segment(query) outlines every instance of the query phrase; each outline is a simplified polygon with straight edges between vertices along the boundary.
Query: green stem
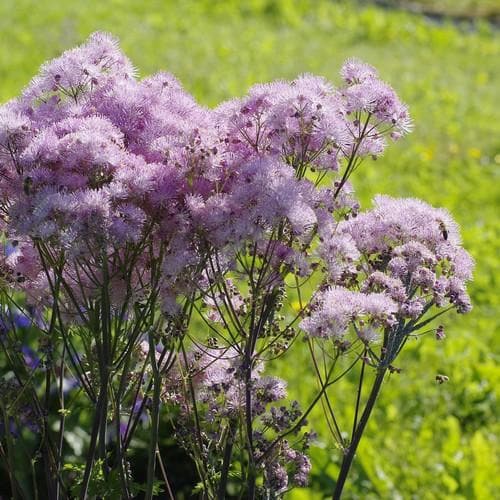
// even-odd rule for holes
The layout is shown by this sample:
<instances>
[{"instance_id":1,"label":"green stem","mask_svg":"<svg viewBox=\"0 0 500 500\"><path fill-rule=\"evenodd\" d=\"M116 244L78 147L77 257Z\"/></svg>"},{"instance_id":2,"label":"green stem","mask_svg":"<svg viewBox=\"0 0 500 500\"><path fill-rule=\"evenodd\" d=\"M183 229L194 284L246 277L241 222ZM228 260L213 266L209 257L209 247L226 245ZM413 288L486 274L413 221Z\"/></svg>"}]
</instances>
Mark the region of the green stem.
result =
<instances>
[{"instance_id":1,"label":"green stem","mask_svg":"<svg viewBox=\"0 0 500 500\"><path fill-rule=\"evenodd\" d=\"M156 456L159 428L159 414L161 383L161 379L159 370L156 359L156 351L154 339L152 333L149 334L149 351L153 375L154 384L153 385L153 396L151 418L151 433L149 447L147 477L147 483L145 496L145 500L149 500L153 498L153 491L155 472Z\"/></svg>"},{"instance_id":2,"label":"green stem","mask_svg":"<svg viewBox=\"0 0 500 500\"><path fill-rule=\"evenodd\" d=\"M103 281L101 293L101 305L100 303L101 314L100 318L102 335L102 356L100 360L101 378L101 389L103 392L103 404L101 408L99 439L99 455L102 461L102 465L104 476L107 477L108 473L108 467L106 459L107 416L110 380L110 367L112 366L111 351L112 339L111 306L109 292L110 282L108 264L108 256L103 246L101 257L102 261ZM121 438L118 434L117 439Z\"/></svg>"},{"instance_id":3,"label":"green stem","mask_svg":"<svg viewBox=\"0 0 500 500\"><path fill-rule=\"evenodd\" d=\"M105 392L107 396L107 386L101 386L96 408L91 436L91 438L82 485L79 499L84 500L87 498L87 494L92 472L100 427L102 407L104 405L104 401L107 401L107 397L105 397Z\"/></svg>"},{"instance_id":4,"label":"green stem","mask_svg":"<svg viewBox=\"0 0 500 500\"><path fill-rule=\"evenodd\" d=\"M353 460L355 453L360 441L369 418L373 409L383 381L386 372L386 368L380 368L377 374L368 399L362 415L353 435L352 440L342 461L341 467L332 498L334 500L340 500L343 488Z\"/></svg>"},{"instance_id":5,"label":"green stem","mask_svg":"<svg viewBox=\"0 0 500 500\"><path fill-rule=\"evenodd\" d=\"M359 410L360 406L362 390L365 370L366 363L362 362L361 370L358 387L356 402L355 413L352 430L351 439L352 440L357 426ZM363 353L363 356L366 356L366 348Z\"/></svg>"},{"instance_id":6,"label":"green stem","mask_svg":"<svg viewBox=\"0 0 500 500\"><path fill-rule=\"evenodd\" d=\"M108 402L109 398L108 394L109 386L109 372L106 366L103 371L103 376L101 380L103 400L100 409L98 417L99 419L99 440L98 451L99 457L102 461L102 467L105 477L107 477L108 471L108 466L106 462L106 446L107 424L107 418Z\"/></svg>"},{"instance_id":7,"label":"green stem","mask_svg":"<svg viewBox=\"0 0 500 500\"><path fill-rule=\"evenodd\" d=\"M120 427L121 421L121 404L125 387L127 374L129 373L129 369L131 349L130 349L126 358L124 364L119 387L115 397L115 421L117 440L116 460L119 470L120 480L122 487L122 492L128 500L130 497L127 473L125 469L126 455L127 450L123 446Z\"/></svg>"},{"instance_id":8,"label":"green stem","mask_svg":"<svg viewBox=\"0 0 500 500\"><path fill-rule=\"evenodd\" d=\"M34 496L34 500L39 500L38 486L36 476L35 459L31 459L30 466L31 464L31 473L33 489ZM58 484L58 494L59 492L59 482Z\"/></svg>"},{"instance_id":9,"label":"green stem","mask_svg":"<svg viewBox=\"0 0 500 500\"><path fill-rule=\"evenodd\" d=\"M236 429L237 420L231 420L229 424L228 430L228 434L226 440L224 451L223 462L221 473L221 477L218 489L217 498L219 500L224 500L226 495L227 483L231 461L233 447Z\"/></svg>"},{"instance_id":10,"label":"green stem","mask_svg":"<svg viewBox=\"0 0 500 500\"><path fill-rule=\"evenodd\" d=\"M169 496L169 500L175 500L175 497L173 491L169 482L167 472L164 464L160 454L159 448L157 445L156 451L156 455L164 481L166 486L167 492Z\"/></svg>"},{"instance_id":11,"label":"green stem","mask_svg":"<svg viewBox=\"0 0 500 500\"><path fill-rule=\"evenodd\" d=\"M184 365L187 369L186 378L187 387L185 391L189 391L189 396L192 403L195 437L194 441L196 444L193 448L194 459L198 472L203 484L203 498L208 497L211 489L212 489L207 472L204 468L205 464L202 456L204 447L202 438L200 421L197 408L196 397L192 376L189 372L189 363L183 341L181 338L180 347Z\"/></svg>"},{"instance_id":12,"label":"green stem","mask_svg":"<svg viewBox=\"0 0 500 500\"><path fill-rule=\"evenodd\" d=\"M245 410L247 441L248 458L249 462L248 466L247 485L247 499L252 500L255 498L255 482L256 480L255 465L253 443L253 430L252 407L251 380L251 370L252 368L250 356L247 352L245 363L247 364L245 371L245 402L246 400Z\"/></svg>"},{"instance_id":13,"label":"green stem","mask_svg":"<svg viewBox=\"0 0 500 500\"><path fill-rule=\"evenodd\" d=\"M61 356L60 372L59 387L59 401L60 407L59 430L58 448L57 459L56 463L57 471L61 472L61 468L63 457L64 434L65 432L65 406L63 385L64 379L64 363L66 351L64 345ZM57 482L56 487L56 500L59 500L61 497L61 486L59 482Z\"/></svg>"}]
</instances>

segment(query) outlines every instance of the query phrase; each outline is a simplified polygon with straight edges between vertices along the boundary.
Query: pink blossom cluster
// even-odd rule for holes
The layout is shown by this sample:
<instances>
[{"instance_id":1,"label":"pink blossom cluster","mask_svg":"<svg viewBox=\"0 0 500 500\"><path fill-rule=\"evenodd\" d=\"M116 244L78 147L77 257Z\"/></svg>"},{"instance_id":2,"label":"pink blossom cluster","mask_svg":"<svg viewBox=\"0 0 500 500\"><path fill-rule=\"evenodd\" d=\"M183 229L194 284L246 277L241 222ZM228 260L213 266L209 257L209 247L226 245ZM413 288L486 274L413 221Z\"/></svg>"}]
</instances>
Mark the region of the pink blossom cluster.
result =
<instances>
[{"instance_id":1,"label":"pink blossom cluster","mask_svg":"<svg viewBox=\"0 0 500 500\"><path fill-rule=\"evenodd\" d=\"M224 103L212 110L200 106L170 74L162 73L141 80L112 37L97 32L84 44L43 65L37 75L19 97L0 107L0 190L3 230L20 243L8 262L23 276L23 287L35 297L41 298L48 285L36 248L40 241L58 255L64 255L68 275L75 281L74 259L95 263L103 256L122 255L125 248L139 247L146 239L164 252L162 282L166 310L175 311L178 293L187 293L193 282L192 270L203 268L208 248L231 254L248 241L266 241L273 229L285 219L294 237L306 237L316 225L321 225L328 213L341 206L357 207L348 190L318 188L306 175L306 170L338 170L341 162L354 156L381 154L389 131L401 133L409 129L408 111L389 87L381 82L373 69L357 61L348 61L342 71L346 86L337 90L322 78L307 75L290 82L282 81L253 87L246 97ZM303 259L289 243L282 251L292 268L307 269ZM150 265L143 255L136 262L141 276ZM127 284L112 270L118 288Z\"/></svg>"},{"instance_id":2,"label":"pink blossom cluster","mask_svg":"<svg viewBox=\"0 0 500 500\"><path fill-rule=\"evenodd\" d=\"M371 329L394 325L396 321L395 314L397 310L396 304L386 293L364 293L347 289L343 287L334 287L318 294L317 298L318 303L312 305L313 313L301 322L301 327L311 335L322 337L340 337L345 333L352 322L357 321L362 325L369 324Z\"/></svg>"},{"instance_id":3,"label":"pink blossom cluster","mask_svg":"<svg viewBox=\"0 0 500 500\"><path fill-rule=\"evenodd\" d=\"M363 291L383 291L399 304L399 311L402 316L415 319L431 304L441 307L449 303L461 313L465 313L471 310L471 302L466 290L466 284L472 277L473 261L469 254L462 248L458 227L446 209L435 208L420 200L414 199L397 199L386 196L377 196L374 201L374 208L360 215L356 219L342 223L338 230L352 237L362 256L371 256L363 270L366 274L366 280L363 284Z\"/></svg>"},{"instance_id":4,"label":"pink blossom cluster","mask_svg":"<svg viewBox=\"0 0 500 500\"><path fill-rule=\"evenodd\" d=\"M40 295L47 284L36 247L39 242L50 248L54 256L64 256L68 281L76 279L74 262L80 260L90 264L99 280L99 255L105 255L113 267L112 255L124 257L127 248L140 248L147 237L157 251L162 247L166 255L163 261L163 284L166 302L174 295L180 273L201 259L192 234L196 233L186 200L191 196L210 196L224 173L217 159L215 126L210 112L197 104L171 75L159 74L143 80L137 80L133 67L110 36L96 33L83 45L42 66L39 73L21 95L0 108L0 190L2 213L2 229L20 243L8 261L23 277L23 287ZM142 256L137 263L137 273L143 274L149 263ZM128 286L118 275L114 290ZM110 273L117 276L116 269L111 268Z\"/></svg>"},{"instance_id":5,"label":"pink blossom cluster","mask_svg":"<svg viewBox=\"0 0 500 500\"><path fill-rule=\"evenodd\" d=\"M198 404L207 404L206 420L212 422L218 421L224 418L237 416L245 407L245 390L244 371L240 352L235 347L225 348L205 347L201 345L186 353L186 358L181 359L177 365L168 371L166 386L168 390L163 395L165 401L174 401L180 403L185 413L184 417L188 418L192 411L189 395L186 391L185 380L189 373ZM252 415L257 416L263 415L269 404L287 398L286 382L278 377L263 375L264 363L256 363L251 370Z\"/></svg>"},{"instance_id":6,"label":"pink blossom cluster","mask_svg":"<svg viewBox=\"0 0 500 500\"><path fill-rule=\"evenodd\" d=\"M353 149L360 148L364 155L377 155L383 152L385 145L386 128L399 135L410 131L411 123L407 108L402 104L393 90L379 79L374 69L358 60L347 60L341 72L346 86L337 90L324 78L308 75L304 75L290 82L284 81L256 85L250 89L246 97L222 104L216 111L230 151L238 158L244 160L259 152L279 156L284 161L299 170L305 165L322 170L338 170L340 161L350 155ZM376 119L370 122L369 115L373 115Z\"/></svg>"},{"instance_id":7,"label":"pink blossom cluster","mask_svg":"<svg viewBox=\"0 0 500 500\"><path fill-rule=\"evenodd\" d=\"M338 336L343 334L351 323L358 324L357 335L364 340L377 338L369 332L378 327L407 320L415 322L433 306L442 307L448 305L463 314L471 310L471 302L466 290L467 282L472 278L473 260L462 247L457 224L446 210L435 208L420 200L410 198L399 199L378 195L374 201L374 208L346 221L330 224L330 233L324 231L318 251L326 269L327 281L332 287L318 293L309 316L302 321L301 327L310 334L317 336ZM360 291L351 291L354 286Z\"/></svg>"},{"instance_id":8,"label":"pink blossom cluster","mask_svg":"<svg viewBox=\"0 0 500 500\"><path fill-rule=\"evenodd\" d=\"M149 246L151 255L162 254L161 287L165 311L175 312L179 295L203 289L203 270L216 279L212 256L224 261L222 274L231 268L235 253L251 245L268 259L278 282L288 271L304 277L321 263L333 288L317 293L310 317L301 322L305 331L320 336L341 335L353 318L367 316L376 327L393 317L416 319L432 305L452 304L461 313L471 308L465 285L471 276L472 260L462 248L456 224L445 210L434 208L419 200L376 197L375 208L356 217L359 207L345 175L364 156L382 153L387 136L397 139L411 127L407 108L369 65L349 59L340 71L345 85L336 90L325 79L308 75L293 80L253 86L246 96L209 109L200 106L170 74L161 73L139 81L132 66L109 35L96 33L84 44L45 64L21 95L0 108L0 191L3 229L17 245L4 262L19 279L14 282L39 298L46 297L48 272L40 260L40 243L49 249L54 261L64 262L67 279L89 289L101 278L103 258L108 260L108 273L114 276L112 299L119 304L123 289L137 288L151 272L147 252L139 252L130 275L121 275L119 269L129 252ZM326 188L313 173L333 171L334 183ZM93 277L83 276L75 263L85 261ZM315 235L321 241L311 256Z\"/></svg>"}]
</instances>

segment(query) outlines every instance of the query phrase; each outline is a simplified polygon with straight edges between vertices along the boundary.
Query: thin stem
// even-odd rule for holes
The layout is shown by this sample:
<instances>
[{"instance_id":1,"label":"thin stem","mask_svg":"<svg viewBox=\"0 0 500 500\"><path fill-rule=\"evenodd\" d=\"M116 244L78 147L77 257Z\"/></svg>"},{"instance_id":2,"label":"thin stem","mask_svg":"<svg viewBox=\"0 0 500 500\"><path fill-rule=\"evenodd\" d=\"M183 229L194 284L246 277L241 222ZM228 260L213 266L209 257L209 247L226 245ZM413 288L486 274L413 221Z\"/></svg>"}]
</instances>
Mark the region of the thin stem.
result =
<instances>
[{"instance_id":1,"label":"thin stem","mask_svg":"<svg viewBox=\"0 0 500 500\"><path fill-rule=\"evenodd\" d=\"M358 416L360 405L364 376L366 363L362 362L361 370L358 388L356 402L355 412L352 431L351 440L352 440L356 429L358 420ZM363 354L363 357L366 356L366 348Z\"/></svg>"},{"instance_id":2,"label":"thin stem","mask_svg":"<svg viewBox=\"0 0 500 500\"><path fill-rule=\"evenodd\" d=\"M245 364L245 414L246 422L247 444L248 456L249 462L247 480L247 499L252 500L255 498L255 483L256 479L255 464L253 442L253 430L252 407L251 379L252 365L250 348L247 349Z\"/></svg>"},{"instance_id":3,"label":"thin stem","mask_svg":"<svg viewBox=\"0 0 500 500\"><path fill-rule=\"evenodd\" d=\"M343 444L342 435L329 400L327 393L325 392L324 394L326 402L335 430L330 427L332 433L339 444ZM317 375L320 386L324 385L320 370L317 362L311 338L307 338L308 345L316 374ZM326 421L330 424L329 420Z\"/></svg>"},{"instance_id":4,"label":"thin stem","mask_svg":"<svg viewBox=\"0 0 500 500\"><path fill-rule=\"evenodd\" d=\"M59 401L60 407L59 430L58 450L57 457L57 463L56 465L59 472L61 471L61 467L63 455L64 436L65 428L65 419L66 415L65 411L64 390L64 363L66 352L65 346L63 346L61 357L60 372L59 377ZM60 487L60 483L57 481L56 488L56 500L59 500L61 495Z\"/></svg>"},{"instance_id":5,"label":"thin stem","mask_svg":"<svg viewBox=\"0 0 500 500\"><path fill-rule=\"evenodd\" d=\"M227 482L228 478L231 461L232 453L234 442L237 421L231 420L229 424L227 437L224 449L223 464L221 472L221 477L218 490L217 497L218 500L224 500L226 495Z\"/></svg>"},{"instance_id":6,"label":"thin stem","mask_svg":"<svg viewBox=\"0 0 500 500\"><path fill-rule=\"evenodd\" d=\"M371 115L369 112L361 133L357 140L353 150L349 158L348 163L345 170L341 180L339 183L337 188L334 193L333 198L336 199L344 185L347 181L352 171L355 167L355 162L357 158L357 153L361 143L364 137Z\"/></svg>"},{"instance_id":7,"label":"thin stem","mask_svg":"<svg viewBox=\"0 0 500 500\"><path fill-rule=\"evenodd\" d=\"M302 413L302 414L298 421L290 428L279 435L266 449L259 457L257 461L256 460L257 464L261 464L268 455L272 452L276 445L280 443L285 437L293 433L302 426L305 420L330 385L336 381L329 381L335 367L335 363L332 363L329 371L321 387L321 389L313 400L310 404L306 411Z\"/></svg>"},{"instance_id":8,"label":"thin stem","mask_svg":"<svg viewBox=\"0 0 500 500\"><path fill-rule=\"evenodd\" d=\"M121 423L120 419L121 415L121 395L119 392L113 395L115 406L115 421L116 443L116 457L115 462L118 468L121 487L122 487L122 494L126 499L130 498L127 473L125 469L125 456L123 452L123 446L121 432Z\"/></svg>"},{"instance_id":9,"label":"thin stem","mask_svg":"<svg viewBox=\"0 0 500 500\"><path fill-rule=\"evenodd\" d=\"M10 425L9 417L6 409L1 400L0 401L0 405L3 417L3 423L5 431L5 437L7 448L6 459L7 465L7 469L11 485L11 489L12 495L13 500L17 500L19 498L18 494L17 481L15 476L14 455L14 449L12 440L11 436Z\"/></svg>"},{"instance_id":10,"label":"thin stem","mask_svg":"<svg viewBox=\"0 0 500 500\"><path fill-rule=\"evenodd\" d=\"M386 368L380 368L377 374L369 395L365 408L354 433L352 440L342 461L341 467L332 498L334 500L340 500L343 489L356 451L372 411L381 388L384 377L386 372Z\"/></svg>"},{"instance_id":11,"label":"thin stem","mask_svg":"<svg viewBox=\"0 0 500 500\"><path fill-rule=\"evenodd\" d=\"M149 333L149 349L150 361L152 368L154 382L151 418L151 429L148 458L147 481L145 496L145 500L149 500L153 498L153 490L155 473L156 457L156 453L158 440L159 426L159 413L161 384L161 380L159 370L156 359L156 351L153 333Z\"/></svg>"},{"instance_id":12,"label":"thin stem","mask_svg":"<svg viewBox=\"0 0 500 500\"><path fill-rule=\"evenodd\" d=\"M36 476L36 471L35 467L36 459L32 459L30 460L32 481L34 496L34 500L39 500L38 486ZM58 482L57 488L57 492L59 495L59 484Z\"/></svg>"},{"instance_id":13,"label":"thin stem","mask_svg":"<svg viewBox=\"0 0 500 500\"><path fill-rule=\"evenodd\" d=\"M180 347L185 368L187 371L186 377L187 387L192 404L192 408L193 412L196 442L198 446L198 450L196 450L196 446L193 446L193 452L195 455L195 462L203 484L203 489L206 494L209 490L208 487L211 486L207 481L208 478L205 470L201 470L204 466L204 462L202 458L204 447L201 431L201 427L196 400L196 394L194 388L192 376L189 372L189 362L184 345L183 338L180 342Z\"/></svg>"},{"instance_id":14,"label":"thin stem","mask_svg":"<svg viewBox=\"0 0 500 500\"><path fill-rule=\"evenodd\" d=\"M80 499L83 500L87 499L87 494L94 462L95 453L97 446L97 440L100 428L100 422L101 408L104 404L104 401L107 400L104 393L107 392L107 387L101 386L96 408L90 442L84 474L80 495Z\"/></svg>"},{"instance_id":15,"label":"thin stem","mask_svg":"<svg viewBox=\"0 0 500 500\"><path fill-rule=\"evenodd\" d=\"M111 356L111 338L112 334L111 327L111 307L109 293L109 278L108 259L106 251L103 247L102 252L102 260L103 282L101 293L101 301L100 308L101 312L100 319L100 324L102 336L102 355L99 361L101 376L100 381L104 399L101 408L100 418L99 443L99 456L102 461L102 465L104 476L107 477L108 471L108 467L106 461L107 412L108 408L110 377L110 367L112 363ZM96 338L98 338L98 332L96 332ZM121 438L118 434L117 439Z\"/></svg>"},{"instance_id":16,"label":"thin stem","mask_svg":"<svg viewBox=\"0 0 500 500\"><path fill-rule=\"evenodd\" d=\"M169 481L168 478L167 472L160 453L158 445L157 446L156 451L156 455L158 462L167 490L169 497L170 500L175 500L175 497Z\"/></svg>"}]
</instances>

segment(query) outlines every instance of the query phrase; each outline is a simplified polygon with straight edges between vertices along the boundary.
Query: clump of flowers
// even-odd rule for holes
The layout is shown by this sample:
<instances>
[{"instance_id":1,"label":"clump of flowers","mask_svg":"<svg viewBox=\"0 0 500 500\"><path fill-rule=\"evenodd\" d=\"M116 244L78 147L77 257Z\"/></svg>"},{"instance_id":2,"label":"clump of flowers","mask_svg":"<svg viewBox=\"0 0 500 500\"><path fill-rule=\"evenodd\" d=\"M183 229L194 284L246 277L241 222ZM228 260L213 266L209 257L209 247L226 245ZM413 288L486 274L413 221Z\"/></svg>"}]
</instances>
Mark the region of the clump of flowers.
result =
<instances>
[{"instance_id":1,"label":"clump of flowers","mask_svg":"<svg viewBox=\"0 0 500 500\"><path fill-rule=\"evenodd\" d=\"M0 225L6 250L0 261L0 274L3 303L0 340L7 368L4 385L22 392L23 398L6 399L1 406L3 431L0 437L9 455L21 435L10 427L35 421L44 460L47 491L50 497L96 494L129 498L141 490L151 499L161 481L170 498L175 498L159 448L159 433L168 418L174 441L184 448L195 465L203 498L224 498L229 490L247 498L281 498L290 488L307 485L311 464L307 455L314 433L307 429L307 416L321 399L334 437L344 453L334 496L339 498L358 444L386 373L398 370L393 363L409 338L451 307L464 314L472 307L465 287L472 274L473 261L461 245L458 229L449 213L418 200L376 196L372 210L361 211L349 179L364 161L380 156L391 140L398 140L412 129L408 110L388 84L380 80L374 68L354 59L346 62L340 72L344 82L338 89L322 78L310 75L251 87L247 95L208 109L198 104L171 74L161 73L141 80L112 37L97 32L84 44L47 63L20 96L0 107ZM317 393L301 404L287 399L286 381L265 373L270 361L287 355L298 337L306 341L319 385ZM93 413L85 461L79 466L64 463L68 413L66 394L74 387ZM328 397L332 385L348 371L358 369L361 387L370 370L373 381L364 398L358 395L350 440L340 428ZM133 438L149 433L146 484L135 483L128 456ZM14 459L6 462L14 496L26 495L16 478ZM16 328L13 311L29 319L28 325ZM38 355L23 341L38 335ZM349 369L337 374L339 360L348 359ZM442 327L437 327L436 338L444 338Z\"/></svg>"}]
</instances>

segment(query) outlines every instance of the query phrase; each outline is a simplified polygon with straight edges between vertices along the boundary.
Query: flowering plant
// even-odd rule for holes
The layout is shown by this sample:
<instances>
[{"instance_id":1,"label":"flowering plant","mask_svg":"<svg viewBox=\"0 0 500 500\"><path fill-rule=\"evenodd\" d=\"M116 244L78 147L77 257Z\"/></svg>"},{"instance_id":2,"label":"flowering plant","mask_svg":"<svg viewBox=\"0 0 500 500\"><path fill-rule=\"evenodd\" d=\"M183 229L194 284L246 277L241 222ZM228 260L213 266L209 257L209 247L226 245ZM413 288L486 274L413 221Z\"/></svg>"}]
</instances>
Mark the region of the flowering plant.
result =
<instances>
[{"instance_id":1,"label":"flowering plant","mask_svg":"<svg viewBox=\"0 0 500 500\"><path fill-rule=\"evenodd\" d=\"M112 37L97 32L83 45L46 64L19 97L0 107L0 222L6 250L0 261L2 281L1 340L3 355L1 452L15 499L31 495L30 490L19 478L14 445L28 433L34 433L39 458L31 461L35 487L38 467L44 468L46 492L50 498L89 497L132 498L142 489L148 499L163 489L174 499L169 468L159 449L159 430L170 419L171 437L192 458L200 482L196 488L202 498L225 498L229 493L249 498L280 498L292 487L306 485L311 465L307 452L314 434L307 426L307 417L318 402L324 402L325 418L343 455L333 497L339 499L355 453L386 373L400 370L393 364L409 338L427 330L436 317L453 308L463 314L472 308L465 288L474 264L460 243L459 230L448 212L417 200L376 196L372 210L361 212L349 179L366 159L381 156L389 140L398 140L412 128L407 108L369 65L350 59L342 68L343 87L333 88L324 78L309 76L252 87L246 96L209 109L201 107L170 74L162 73L140 80ZM266 364L285 355L297 339L305 341L320 388L307 402L287 401L286 381L265 374ZM82 464L65 462L68 439L67 422L76 400L84 399L94 408ZM358 373L359 383L351 435L341 429L331 397L332 386L348 372ZM129 458L134 436L143 431L149 432L146 483L136 482ZM28 337L36 332L37 352L28 349ZM432 329L440 339L444 334L440 327Z\"/></svg>"}]
</instances>

